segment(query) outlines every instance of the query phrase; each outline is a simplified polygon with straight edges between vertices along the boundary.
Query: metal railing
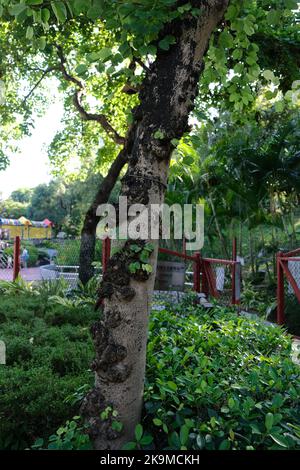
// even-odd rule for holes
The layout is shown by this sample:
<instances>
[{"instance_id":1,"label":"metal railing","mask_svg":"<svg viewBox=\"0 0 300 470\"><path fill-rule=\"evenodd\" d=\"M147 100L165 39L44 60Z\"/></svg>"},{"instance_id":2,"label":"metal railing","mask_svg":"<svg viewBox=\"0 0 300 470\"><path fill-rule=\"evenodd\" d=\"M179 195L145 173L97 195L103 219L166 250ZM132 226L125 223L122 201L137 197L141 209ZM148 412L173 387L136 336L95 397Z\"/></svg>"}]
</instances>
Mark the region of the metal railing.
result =
<instances>
[{"instance_id":1,"label":"metal railing","mask_svg":"<svg viewBox=\"0 0 300 470\"><path fill-rule=\"evenodd\" d=\"M288 302L293 301L293 310L298 307L299 313L300 316L300 248L286 253L280 252L277 255L277 323L280 325L285 325L287 320L286 316L287 304Z\"/></svg>"},{"instance_id":2,"label":"metal railing","mask_svg":"<svg viewBox=\"0 0 300 470\"><path fill-rule=\"evenodd\" d=\"M238 304L240 299L241 283L240 263L234 259L230 260L213 258L203 258L199 252L188 254L185 249L185 243L183 243L183 252L175 251L165 248L159 248L159 252L174 258L186 261L193 267L192 271L185 271L185 281L184 285L198 293L204 293L209 298L216 298L220 303L227 304ZM41 279L56 279L63 278L73 286L78 283L78 275L79 267L77 263L71 265L58 262L39 267ZM13 265L9 275L9 280L15 280L18 276L20 272L20 237L16 237L14 243ZM106 271L111 252L111 240L107 238L102 241L102 274ZM6 269L8 261L5 257ZM0 268L0 272L4 270Z\"/></svg>"}]
</instances>

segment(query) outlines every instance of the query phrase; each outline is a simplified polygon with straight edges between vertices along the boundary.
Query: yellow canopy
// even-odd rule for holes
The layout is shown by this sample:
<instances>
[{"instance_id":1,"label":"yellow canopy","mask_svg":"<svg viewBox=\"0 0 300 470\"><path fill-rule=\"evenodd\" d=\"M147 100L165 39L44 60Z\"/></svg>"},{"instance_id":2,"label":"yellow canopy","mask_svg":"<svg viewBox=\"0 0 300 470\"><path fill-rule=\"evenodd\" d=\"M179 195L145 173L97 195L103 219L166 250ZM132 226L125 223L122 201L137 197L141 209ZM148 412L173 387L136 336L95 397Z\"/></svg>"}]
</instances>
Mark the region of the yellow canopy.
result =
<instances>
[{"instance_id":1,"label":"yellow canopy","mask_svg":"<svg viewBox=\"0 0 300 470\"><path fill-rule=\"evenodd\" d=\"M27 225L28 226L33 224L30 221L30 220L27 219L23 216L18 219L21 224L23 225Z\"/></svg>"}]
</instances>

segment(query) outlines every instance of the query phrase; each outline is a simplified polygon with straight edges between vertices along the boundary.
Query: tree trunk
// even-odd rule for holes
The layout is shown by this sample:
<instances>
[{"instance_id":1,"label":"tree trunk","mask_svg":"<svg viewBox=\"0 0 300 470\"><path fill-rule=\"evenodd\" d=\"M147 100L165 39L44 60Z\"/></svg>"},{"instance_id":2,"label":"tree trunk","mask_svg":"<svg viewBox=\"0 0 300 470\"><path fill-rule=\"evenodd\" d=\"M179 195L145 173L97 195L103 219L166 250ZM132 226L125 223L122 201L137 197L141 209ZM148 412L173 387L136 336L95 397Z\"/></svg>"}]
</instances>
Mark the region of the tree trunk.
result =
<instances>
[{"instance_id":1,"label":"tree trunk","mask_svg":"<svg viewBox=\"0 0 300 470\"><path fill-rule=\"evenodd\" d=\"M215 222L217 233L220 241L222 252L223 250L223 256L228 259L229 259L229 255L226 244L226 240L225 240L221 230L218 218L213 200L211 196L209 188L208 189L208 199L212 210L213 216Z\"/></svg>"},{"instance_id":2,"label":"tree trunk","mask_svg":"<svg viewBox=\"0 0 300 470\"><path fill-rule=\"evenodd\" d=\"M93 365L96 377L94 389L85 397L82 406L82 412L90 425L90 430L96 449L120 449L122 445L133 437L136 424L140 421L142 408L148 326L148 318L155 277L158 246L158 242L152 242L155 246L149 261L153 269L152 274L147 275L141 270L132 275L128 268L136 255L129 249L132 243L129 239L111 259L101 284L99 294L104 303L101 319L92 327L92 334L95 345L96 355ZM143 204L148 208L153 204L161 204L164 199L173 139L179 139L188 129L188 116L194 105L203 58L212 32L223 16L229 0L211 0L206 2L194 1L193 5L202 7L201 17L196 18L189 14L167 25L162 33L162 37L170 33L176 37L176 44L167 51L160 50L143 83L140 94L140 104L134 111L134 141L128 163L128 169L122 183L122 195L127 196L129 205L135 203ZM123 424L122 431L116 431L112 426L113 417L111 408L119 415L115 418ZM160 131L161 139L154 138L156 131ZM143 245L149 241L138 241Z\"/></svg>"},{"instance_id":3,"label":"tree trunk","mask_svg":"<svg viewBox=\"0 0 300 470\"><path fill-rule=\"evenodd\" d=\"M127 162L129 148L127 144L121 151L111 166L106 177L102 181L98 191L93 201L86 214L81 234L79 277L80 281L85 285L94 275L94 270L93 263L95 259L96 230L99 219L96 214L97 207L101 204L106 203L117 180L121 171ZM126 142L130 142L129 138Z\"/></svg>"}]
</instances>

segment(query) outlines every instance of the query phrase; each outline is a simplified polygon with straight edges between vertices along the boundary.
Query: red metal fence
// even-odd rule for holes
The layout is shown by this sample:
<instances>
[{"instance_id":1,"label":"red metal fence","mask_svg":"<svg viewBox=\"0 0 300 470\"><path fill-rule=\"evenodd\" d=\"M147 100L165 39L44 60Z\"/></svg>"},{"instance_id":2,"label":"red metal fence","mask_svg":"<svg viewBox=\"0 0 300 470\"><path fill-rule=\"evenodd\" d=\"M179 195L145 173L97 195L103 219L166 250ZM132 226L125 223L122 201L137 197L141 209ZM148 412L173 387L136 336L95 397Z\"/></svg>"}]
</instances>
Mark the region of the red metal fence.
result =
<instances>
[{"instance_id":1,"label":"red metal fence","mask_svg":"<svg viewBox=\"0 0 300 470\"><path fill-rule=\"evenodd\" d=\"M197 252L191 255L186 253L185 248L185 243L183 243L183 252L174 251L166 248L159 248L159 252L192 263L193 269L192 273L193 277L192 288L197 293L204 292L208 298L214 298L225 304L239 304L240 300L241 286L241 268L240 263L236 261L236 244L233 245L233 259L231 260L208 258L203 258L199 252ZM110 255L111 247L111 240L107 238L103 240L102 259L103 272L105 272Z\"/></svg>"},{"instance_id":2,"label":"red metal fence","mask_svg":"<svg viewBox=\"0 0 300 470\"><path fill-rule=\"evenodd\" d=\"M240 263L236 261L235 244L233 248L233 260L209 258L203 258L199 252L191 254L187 254L185 247L185 242L183 242L183 252L174 251L166 248L159 248L159 252L187 262L192 267L192 271L185 274L192 276L191 282L185 284L189 286L196 292L206 294L207 298L213 298L218 299L220 303L229 304L238 304L240 299L241 281ZM13 256L9 259L3 255L1 268L1 279L12 280L16 280L20 273L20 237L15 237L13 248ZM107 238L102 241L102 272L106 271L111 252L111 240Z\"/></svg>"},{"instance_id":3,"label":"red metal fence","mask_svg":"<svg viewBox=\"0 0 300 470\"><path fill-rule=\"evenodd\" d=\"M277 255L277 323L281 325L286 324L287 304L293 302L292 306L293 310L298 307L300 315L300 248L286 253L280 252Z\"/></svg>"}]
</instances>

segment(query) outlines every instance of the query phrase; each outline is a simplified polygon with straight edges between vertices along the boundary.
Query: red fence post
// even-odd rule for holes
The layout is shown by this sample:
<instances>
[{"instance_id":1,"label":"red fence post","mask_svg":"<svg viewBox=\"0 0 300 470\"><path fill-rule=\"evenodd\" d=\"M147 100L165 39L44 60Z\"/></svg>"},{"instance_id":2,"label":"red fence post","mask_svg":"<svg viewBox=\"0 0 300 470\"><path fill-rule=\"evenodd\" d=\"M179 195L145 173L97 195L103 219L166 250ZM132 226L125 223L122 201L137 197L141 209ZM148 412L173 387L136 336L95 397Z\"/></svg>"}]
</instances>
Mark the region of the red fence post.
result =
<instances>
[{"instance_id":1,"label":"red fence post","mask_svg":"<svg viewBox=\"0 0 300 470\"><path fill-rule=\"evenodd\" d=\"M201 260L201 256L199 252L196 252L194 255L193 274L193 288L195 292L199 293L200 291L200 278Z\"/></svg>"},{"instance_id":2,"label":"red fence post","mask_svg":"<svg viewBox=\"0 0 300 470\"><path fill-rule=\"evenodd\" d=\"M14 261L13 268L14 266L13 273L13 281L14 281L18 278L20 271L20 237L18 236L16 236L14 243L14 258L13 263Z\"/></svg>"},{"instance_id":3,"label":"red fence post","mask_svg":"<svg viewBox=\"0 0 300 470\"><path fill-rule=\"evenodd\" d=\"M284 325L285 321L284 306L284 275L283 270L281 264L281 259L280 259L283 255L284 254L280 252L278 253L277 254L277 323L280 325Z\"/></svg>"},{"instance_id":4,"label":"red fence post","mask_svg":"<svg viewBox=\"0 0 300 470\"><path fill-rule=\"evenodd\" d=\"M107 268L107 265L110 257L111 245L111 241L109 237L106 238L102 240L102 273L104 274Z\"/></svg>"}]
</instances>

